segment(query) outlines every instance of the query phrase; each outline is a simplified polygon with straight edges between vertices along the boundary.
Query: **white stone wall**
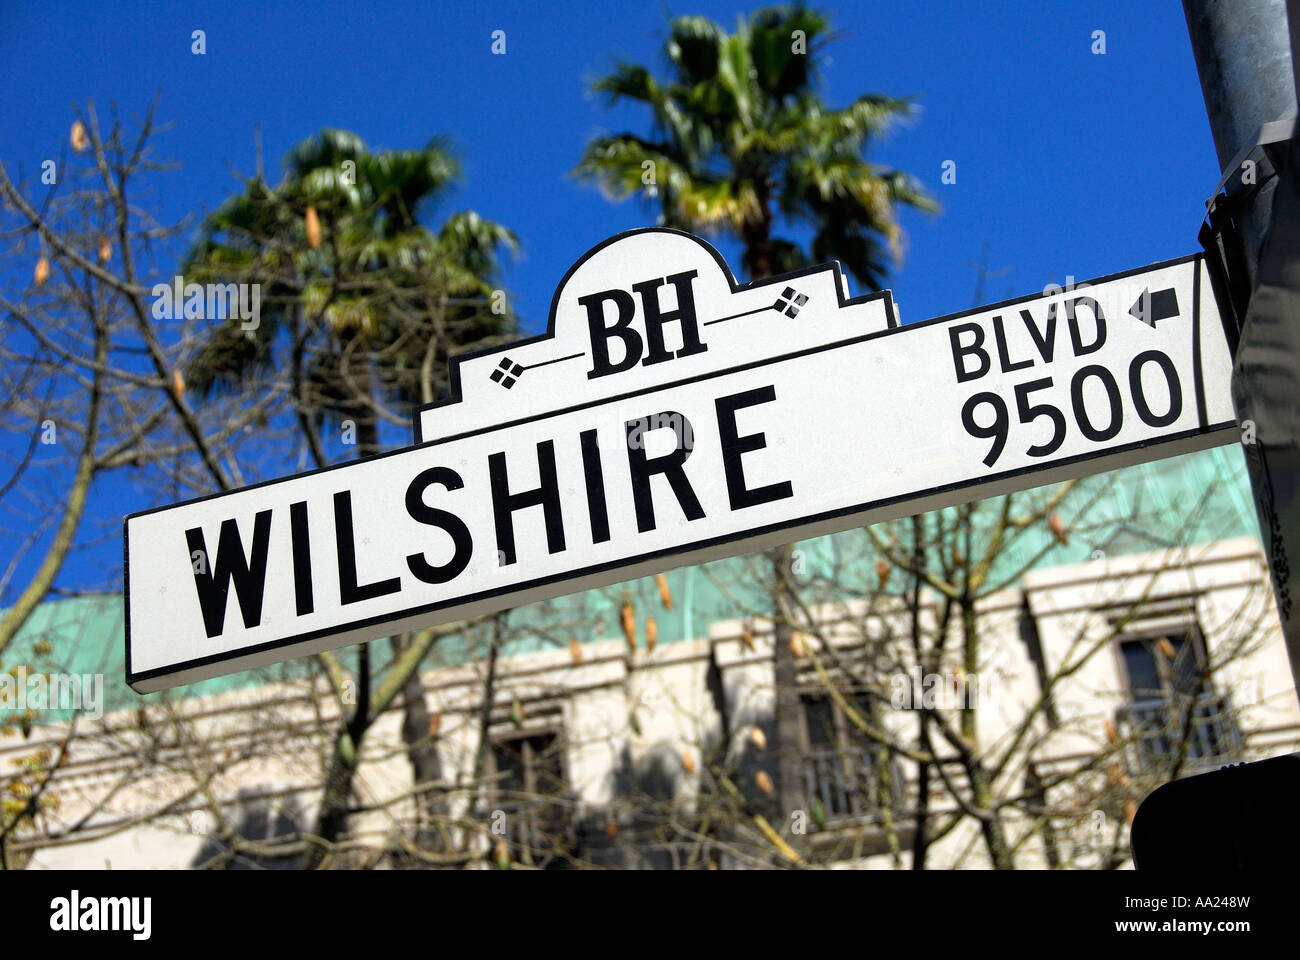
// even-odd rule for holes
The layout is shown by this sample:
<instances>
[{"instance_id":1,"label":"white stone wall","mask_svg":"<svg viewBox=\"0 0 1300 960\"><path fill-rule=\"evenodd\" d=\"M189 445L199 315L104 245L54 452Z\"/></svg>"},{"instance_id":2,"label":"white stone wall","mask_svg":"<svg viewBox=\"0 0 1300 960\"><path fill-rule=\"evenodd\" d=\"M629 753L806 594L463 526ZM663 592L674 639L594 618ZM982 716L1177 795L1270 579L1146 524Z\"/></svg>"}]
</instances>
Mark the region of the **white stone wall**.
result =
<instances>
[{"instance_id":1,"label":"white stone wall","mask_svg":"<svg viewBox=\"0 0 1300 960\"><path fill-rule=\"evenodd\" d=\"M1058 686L1053 697L1059 726L1038 719L998 790L1017 790L1028 759L1051 764L1095 752L1105 741L1107 719L1124 700L1124 677L1104 608L1192 600L1212 658L1237 657L1217 678L1236 703L1256 756L1296 750L1300 713L1259 546L1245 537L1168 554L1160 552L1031 571L1017 588L985 598L978 609L981 653L977 745L981 751L1003 751L1021 719L1034 711L1042 689L1021 622L1030 611L1049 676L1093 645L1097 652ZM261 805L270 817L293 813L305 827L313 820L335 715L332 695L302 686L271 685L178 704L179 725L165 709L150 709L143 721L130 711L79 724L72 755L54 780L59 805L44 822L54 840L34 854L31 867L188 867L212 850L205 837L216 826L203 810L212 796L234 817L242 807ZM630 652L621 638L583 645L579 664L565 648L501 659L493 706L498 716L519 702L525 728L559 726L566 738L566 776L584 812L604 811L614 800L625 772L638 784L660 778L674 802L690 807L703 758L719 743L723 725L707 683L711 655L719 666L732 739L730 755L762 759L748 737L755 725L772 734L772 636L766 621L713 622L704 638ZM368 732L355 785L355 803L372 809L353 818L353 832L376 843L414 812L411 767L402 749L400 697ZM479 661L423 674L428 710L441 716L437 744L446 782L464 785L472 781L481 728L486 662ZM857 623L903 635L908 627L904 608L884 606L868 617L864 600L821 610L831 648L846 655L863 646ZM970 868L988 866L976 823L968 820L930 849L929 866ZM13 760L43 746L56 752L67 728L49 727L0 741L0 776ZM893 709L884 721L903 740L915 735L915 713ZM1043 863L1041 842L1030 840L1017 857L1024 867ZM850 866L887 869L895 864L889 856L874 856ZM1013 842L1030 826L1013 815L1006 824ZM935 625L935 597L926 600L925 628ZM74 824L81 830L73 844L59 836ZM461 792L454 812L465 813L470 799ZM901 865L911 857L905 842Z\"/></svg>"}]
</instances>

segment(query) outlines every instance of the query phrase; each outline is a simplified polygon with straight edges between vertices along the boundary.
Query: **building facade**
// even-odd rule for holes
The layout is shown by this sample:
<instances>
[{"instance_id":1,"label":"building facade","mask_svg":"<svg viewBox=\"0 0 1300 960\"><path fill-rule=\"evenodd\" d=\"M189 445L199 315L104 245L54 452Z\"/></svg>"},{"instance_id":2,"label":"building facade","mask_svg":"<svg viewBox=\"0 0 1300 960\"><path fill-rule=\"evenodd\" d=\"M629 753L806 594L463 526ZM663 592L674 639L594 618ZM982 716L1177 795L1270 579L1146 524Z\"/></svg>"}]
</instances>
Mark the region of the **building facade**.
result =
<instances>
[{"instance_id":1,"label":"building facade","mask_svg":"<svg viewBox=\"0 0 1300 960\"><path fill-rule=\"evenodd\" d=\"M329 862L351 866L479 866L647 868L909 867L923 846L927 868L1092 867L1127 864L1127 824L1142 796L1169 778L1300 749L1300 712L1258 541L1242 537L1028 570L1017 584L978 601L979 669L909 655L918 632L942 640L929 648L961 650L964 620L941 621L942 598L924 591L915 610L904 596L847 597L815 607L794 639L799 709L783 740L797 753L798 785L780 787L772 631L762 618L715 619L699 637L654 644L640 616L632 636L487 658L472 654L419 675L427 729L413 732L400 696L375 722L361 745L347 827ZM40 812L6 836L8 858L31 869L67 867L281 867L294 865L311 830L346 697L316 676L182 698L11 732L0 741L9 792L24 774L41 786ZM416 784L410 756L416 748L434 751L437 777Z\"/></svg>"}]
</instances>

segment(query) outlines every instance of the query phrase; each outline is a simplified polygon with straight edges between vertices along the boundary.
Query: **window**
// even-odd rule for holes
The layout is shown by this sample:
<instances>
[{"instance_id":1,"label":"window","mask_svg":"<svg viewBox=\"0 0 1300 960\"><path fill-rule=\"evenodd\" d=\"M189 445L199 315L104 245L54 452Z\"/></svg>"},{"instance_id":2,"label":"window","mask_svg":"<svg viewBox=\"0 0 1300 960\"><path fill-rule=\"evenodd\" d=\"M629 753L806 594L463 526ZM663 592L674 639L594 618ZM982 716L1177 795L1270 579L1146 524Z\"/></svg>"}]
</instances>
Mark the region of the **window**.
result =
<instances>
[{"instance_id":1,"label":"window","mask_svg":"<svg viewBox=\"0 0 1300 960\"><path fill-rule=\"evenodd\" d=\"M1185 760L1218 760L1240 752L1240 739L1227 695L1217 695L1208 679L1202 676L1207 659L1204 639L1197 625L1181 629L1169 629L1120 638L1118 646L1132 705L1119 710L1120 725L1134 739L1139 767L1158 766L1181 755L1186 742Z\"/></svg>"},{"instance_id":2,"label":"window","mask_svg":"<svg viewBox=\"0 0 1300 960\"><path fill-rule=\"evenodd\" d=\"M818 694L806 694L801 697L803 709L803 744L805 752L845 746L848 742L847 729L848 722L842 710L829 696Z\"/></svg>"},{"instance_id":3,"label":"window","mask_svg":"<svg viewBox=\"0 0 1300 960\"><path fill-rule=\"evenodd\" d=\"M562 738L555 730L497 735L491 738L485 764L489 823L509 844L513 856L520 862L537 866L561 867L566 863L558 855L572 843L572 824Z\"/></svg>"},{"instance_id":4,"label":"window","mask_svg":"<svg viewBox=\"0 0 1300 960\"><path fill-rule=\"evenodd\" d=\"M493 738L490 752L489 777L492 781L492 792L503 797L524 795L529 798L563 796L567 791L562 751L558 735L552 731L528 735Z\"/></svg>"},{"instance_id":5,"label":"window","mask_svg":"<svg viewBox=\"0 0 1300 960\"><path fill-rule=\"evenodd\" d=\"M1168 633L1120 641L1120 650L1127 674L1130 693L1135 701L1150 699L1168 699L1178 696L1201 695L1209 691L1200 676L1205 660L1199 630L1193 628L1186 631Z\"/></svg>"},{"instance_id":6,"label":"window","mask_svg":"<svg viewBox=\"0 0 1300 960\"><path fill-rule=\"evenodd\" d=\"M876 816L883 798L880 777L882 752L877 745L867 742L858 733L844 711L832 698L821 692L809 692L801 696L802 705L800 738L803 755L803 775L805 792L815 817L818 809L826 821ZM848 695L847 699L855 709L865 713L869 709L863 695ZM899 776L893 776L890 781L895 791L900 783Z\"/></svg>"}]
</instances>

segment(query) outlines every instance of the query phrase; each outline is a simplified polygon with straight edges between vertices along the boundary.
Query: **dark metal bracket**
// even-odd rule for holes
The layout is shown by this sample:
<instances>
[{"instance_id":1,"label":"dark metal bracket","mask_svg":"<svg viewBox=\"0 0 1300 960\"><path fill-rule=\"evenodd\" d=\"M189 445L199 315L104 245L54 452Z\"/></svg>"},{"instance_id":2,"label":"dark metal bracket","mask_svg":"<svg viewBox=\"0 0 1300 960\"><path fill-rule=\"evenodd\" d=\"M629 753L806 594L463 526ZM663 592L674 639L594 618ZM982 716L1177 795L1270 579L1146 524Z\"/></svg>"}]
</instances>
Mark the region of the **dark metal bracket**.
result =
<instances>
[{"instance_id":1,"label":"dark metal bracket","mask_svg":"<svg viewBox=\"0 0 1300 960\"><path fill-rule=\"evenodd\" d=\"M1198 234L1198 240L1205 252L1213 289L1225 322L1225 331L1234 355L1253 289L1253 284L1240 227L1240 219L1250 202L1266 184L1275 179L1285 167L1296 118L1290 117L1262 125L1254 141L1242 149L1226 168L1212 195L1206 202L1207 212ZM1253 158L1255 162L1252 181L1246 182L1243 167L1246 161Z\"/></svg>"}]
</instances>

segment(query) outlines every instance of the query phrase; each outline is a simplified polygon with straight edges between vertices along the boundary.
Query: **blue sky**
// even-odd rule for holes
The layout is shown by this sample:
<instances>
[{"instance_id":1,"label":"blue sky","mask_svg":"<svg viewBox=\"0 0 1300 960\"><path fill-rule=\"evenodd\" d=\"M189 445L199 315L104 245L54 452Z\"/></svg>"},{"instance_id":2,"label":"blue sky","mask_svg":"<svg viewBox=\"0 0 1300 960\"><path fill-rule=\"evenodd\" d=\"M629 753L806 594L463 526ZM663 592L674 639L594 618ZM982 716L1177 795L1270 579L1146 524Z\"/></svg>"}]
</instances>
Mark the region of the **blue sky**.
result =
<instances>
[{"instance_id":1,"label":"blue sky","mask_svg":"<svg viewBox=\"0 0 1300 960\"><path fill-rule=\"evenodd\" d=\"M615 205L569 175L587 138L604 129L647 130L649 119L635 110L608 111L586 88L618 58L656 63L666 14L702 13L730 27L749 6L710 2L659 4L351 2L308 5L228 3L7 4L0 11L0 65L9 93L0 104L0 155L11 172L32 173L62 149L75 102L139 116L158 93L160 118L173 126L154 141L159 155L180 161L180 171L154 177L152 197L166 221L209 210L237 187L231 168L252 172L256 127L261 128L267 165L275 173L290 146L326 125L354 129L374 148L416 148L438 133L451 136L464 166L464 184L440 214L469 207L512 227L524 252L504 277L528 333L542 327L554 286L574 259L610 234L654 222L653 209L631 201ZM968 308L975 293L975 265L988 244L987 302L1027 293L1072 275L1081 280L1192 252L1204 200L1219 177L1180 4L1143 1L966 3L910 2L824 4L840 34L827 63L823 93L837 107L863 91L915 96L921 108L916 122L871 148L872 161L912 171L944 205L939 216L903 213L909 253L890 283L905 322ZM60 580L67 585L99 581L121 554L111 539L73 557ZM92 520L99 533L117 505L100 503ZM191 31L206 31L206 55L191 54ZM506 31L507 54L491 54L492 31ZM942 164L956 161L956 184L941 184ZM1091 53L1096 30L1105 31L1106 54ZM734 268L740 268L734 246L721 244Z\"/></svg>"}]
</instances>

